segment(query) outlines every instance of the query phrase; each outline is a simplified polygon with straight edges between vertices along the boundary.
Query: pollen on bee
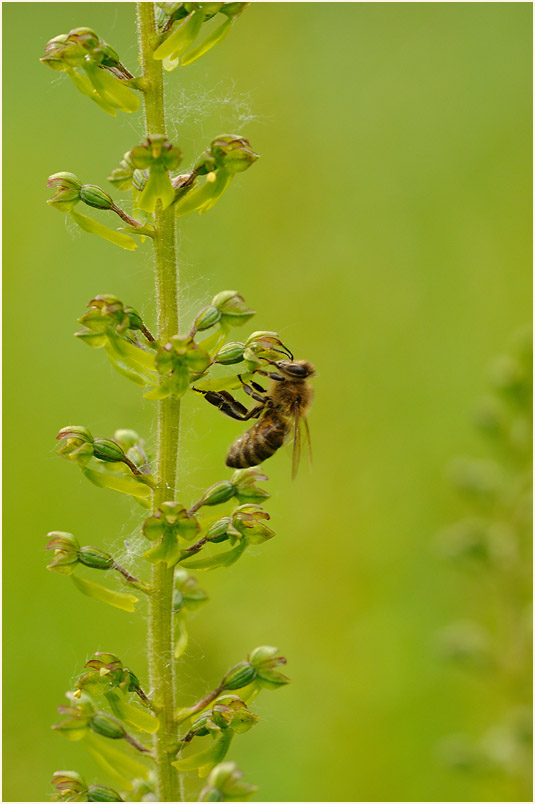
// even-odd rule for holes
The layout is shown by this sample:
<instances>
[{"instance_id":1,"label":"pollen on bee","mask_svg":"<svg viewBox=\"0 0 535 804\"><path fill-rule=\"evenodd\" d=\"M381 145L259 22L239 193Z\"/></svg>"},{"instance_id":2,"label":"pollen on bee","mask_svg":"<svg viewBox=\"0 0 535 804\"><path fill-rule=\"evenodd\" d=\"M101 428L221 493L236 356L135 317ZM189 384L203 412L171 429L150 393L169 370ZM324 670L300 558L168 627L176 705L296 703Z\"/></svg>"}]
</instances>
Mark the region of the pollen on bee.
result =
<instances>
[{"instance_id":1,"label":"pollen on bee","mask_svg":"<svg viewBox=\"0 0 535 804\"><path fill-rule=\"evenodd\" d=\"M216 173L213 171L212 171L208 173L206 177L206 180L211 183L215 182L216 178Z\"/></svg>"}]
</instances>

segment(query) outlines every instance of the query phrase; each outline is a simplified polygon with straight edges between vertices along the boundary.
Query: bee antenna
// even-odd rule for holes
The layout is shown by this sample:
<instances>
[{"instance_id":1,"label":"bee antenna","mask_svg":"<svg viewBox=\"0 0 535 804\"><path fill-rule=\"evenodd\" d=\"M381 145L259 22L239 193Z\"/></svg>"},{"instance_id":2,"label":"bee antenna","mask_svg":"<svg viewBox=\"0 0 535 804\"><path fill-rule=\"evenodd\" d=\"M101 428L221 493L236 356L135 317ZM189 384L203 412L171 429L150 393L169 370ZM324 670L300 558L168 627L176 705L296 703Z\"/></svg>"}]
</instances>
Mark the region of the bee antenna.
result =
<instances>
[{"instance_id":1,"label":"bee antenna","mask_svg":"<svg viewBox=\"0 0 535 804\"><path fill-rule=\"evenodd\" d=\"M284 354L289 357L292 362L294 361L294 357L290 350L286 347L284 345L282 349L275 349L274 347L273 351L275 351L279 353Z\"/></svg>"}]
</instances>

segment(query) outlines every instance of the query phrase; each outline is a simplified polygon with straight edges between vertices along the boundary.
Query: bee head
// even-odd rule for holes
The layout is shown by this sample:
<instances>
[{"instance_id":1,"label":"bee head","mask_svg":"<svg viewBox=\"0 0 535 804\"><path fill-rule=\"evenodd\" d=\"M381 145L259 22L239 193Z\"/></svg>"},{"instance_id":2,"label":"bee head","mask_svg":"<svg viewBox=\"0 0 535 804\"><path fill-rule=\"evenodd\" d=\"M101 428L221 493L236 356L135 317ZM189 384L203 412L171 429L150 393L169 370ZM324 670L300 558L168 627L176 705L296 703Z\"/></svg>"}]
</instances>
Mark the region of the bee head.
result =
<instances>
[{"instance_id":1,"label":"bee head","mask_svg":"<svg viewBox=\"0 0 535 804\"><path fill-rule=\"evenodd\" d=\"M274 363L280 373L286 378L295 380L296 379L306 379L314 375L315 371L311 363L303 360L295 361L283 360Z\"/></svg>"}]
</instances>

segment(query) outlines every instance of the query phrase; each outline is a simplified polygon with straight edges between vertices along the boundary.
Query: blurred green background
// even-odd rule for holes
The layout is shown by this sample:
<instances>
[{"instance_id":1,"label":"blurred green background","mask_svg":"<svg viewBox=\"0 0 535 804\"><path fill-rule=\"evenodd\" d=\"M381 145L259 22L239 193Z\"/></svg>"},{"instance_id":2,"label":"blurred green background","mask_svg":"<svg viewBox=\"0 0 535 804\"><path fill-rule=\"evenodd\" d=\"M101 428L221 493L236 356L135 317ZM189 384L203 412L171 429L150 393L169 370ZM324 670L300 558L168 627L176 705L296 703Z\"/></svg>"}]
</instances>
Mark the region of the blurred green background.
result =
<instances>
[{"instance_id":1,"label":"blurred green background","mask_svg":"<svg viewBox=\"0 0 535 804\"><path fill-rule=\"evenodd\" d=\"M297 356L317 365L316 398L310 417L315 464L290 482L290 450L283 450L267 463L274 540L254 550L229 570L201 575L212 601L194 616L190 649L179 667L179 687L184 705L215 685L223 672L258 644L277 644L288 658L292 685L258 700L261 725L236 741L230 753L266 801L504 800L516 795L499 778L455 773L443 766L436 746L450 733L478 733L492 723L494 702L485 685L451 670L435 653L436 632L452 620L463 619L472 601L468 584L447 570L434 551L433 533L459 513L444 474L455 454L481 450L469 418L474 402L486 388L486 367L517 327L529 321L531 290L531 5L523 3L253 3L222 45L195 64L167 76L169 134L184 150L186 166L221 131L245 134L262 157L207 216L190 216L180 223L181 305L184 330L197 310L222 288L237 288L258 312L251 329L278 330ZM4 593L4 800L29 801L48 797L51 772L69 767L106 782L79 744L66 742L49 730L65 691L94 650L112 650L145 679L145 618L114 611L77 594L66 579L45 571L44 533L53 529L72 531L85 543L121 550L140 522L140 509L119 496L87 485L73 466L54 457L54 437L61 425L80 423L108 436L118 427L132 427L154 439L153 405L110 367L102 353L87 349L71 336L86 304L96 293L114 293L154 321L152 261L148 244L132 254L64 226L62 215L45 204L47 175L65 169L101 186L124 152L143 139L141 115L110 118L38 61L48 39L75 26L90 26L117 49L125 65L137 72L133 3L5 3L4 10L4 348L5 458ZM180 498L192 501L199 490L227 475L222 458L241 426L194 398L186 401L182 432Z\"/></svg>"}]
</instances>

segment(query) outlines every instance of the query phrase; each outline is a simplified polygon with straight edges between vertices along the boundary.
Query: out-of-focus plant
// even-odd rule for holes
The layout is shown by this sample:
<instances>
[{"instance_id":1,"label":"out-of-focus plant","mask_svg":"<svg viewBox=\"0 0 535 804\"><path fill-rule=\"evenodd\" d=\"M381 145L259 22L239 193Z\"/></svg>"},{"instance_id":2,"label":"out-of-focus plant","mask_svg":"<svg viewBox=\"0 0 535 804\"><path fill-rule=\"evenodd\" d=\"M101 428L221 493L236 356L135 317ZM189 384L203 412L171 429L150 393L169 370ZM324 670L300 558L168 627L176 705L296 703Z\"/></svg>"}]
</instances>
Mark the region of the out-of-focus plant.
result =
<instances>
[{"instance_id":1,"label":"out-of-focus plant","mask_svg":"<svg viewBox=\"0 0 535 804\"><path fill-rule=\"evenodd\" d=\"M497 704L486 714L487 729L479 735L459 734L445 739L440 751L448 764L471 772L493 774L494 781L500 776L509 800L531 800L531 731L532 717L531 706L532 460L532 342L530 332L517 333L510 351L497 359L491 367L491 392L476 409L475 425L486 437L492 457L456 460L451 467L451 478L462 498L466 512L462 519L440 532L437 541L440 552L470 583L477 601L473 618L446 626L440 635L439 648L445 659L479 675L480 683L488 685Z\"/></svg>"},{"instance_id":2,"label":"out-of-focus plant","mask_svg":"<svg viewBox=\"0 0 535 804\"><path fill-rule=\"evenodd\" d=\"M71 172L60 171L49 176L50 205L69 216L80 228L128 251L151 243L154 253L157 305L157 327L149 327L136 310L112 294L96 294L79 320L78 340L104 352L121 375L138 385L157 408L158 444L154 455L137 432L120 428L110 437L92 434L84 425L68 425L59 430L57 454L75 465L92 484L130 496L144 510L141 531L147 545L133 573L104 548L80 543L76 535L61 531L50 531L46 548L53 554L48 569L69 577L80 592L103 603L133 613L141 597L148 599L148 687L114 653L96 653L86 662L59 712L62 717L53 729L70 740L83 742L113 781L113 787L89 784L75 771L58 771L53 775L56 801L182 801L182 773L194 772L204 780L199 801L245 801L257 790L244 782L234 763L224 762L234 737L254 728L259 717L248 707L262 689L278 689L290 680L279 669L286 661L275 647L262 646L231 668L207 695L190 707L178 707L175 698L175 670L188 645L188 618L208 597L191 572L231 566L248 549L274 537L263 505L270 495L259 484L268 479L258 468L240 469L209 487L196 501L185 503L176 488L181 397L192 389L209 391L213 367L230 366L229 373L215 383L220 391L240 387L264 362L280 359L282 343L276 333L259 330L240 342L229 339L235 327L243 326L255 314L236 290L222 291L200 310L188 328L179 327L175 229L177 217L211 210L236 175L246 170L259 158L243 136L223 134L214 139L186 172L179 173L183 150L166 137L162 61L167 70L196 61L226 36L247 3L137 3L141 74L137 78L122 64L116 51L89 28L76 28L47 42L42 63L68 76L76 87L108 114L145 112L145 138L128 150L108 178L117 192L128 192L129 213L99 186L85 183ZM110 218L118 215L123 225L115 228L79 211L85 206ZM122 592L85 576L120 579Z\"/></svg>"}]
</instances>

